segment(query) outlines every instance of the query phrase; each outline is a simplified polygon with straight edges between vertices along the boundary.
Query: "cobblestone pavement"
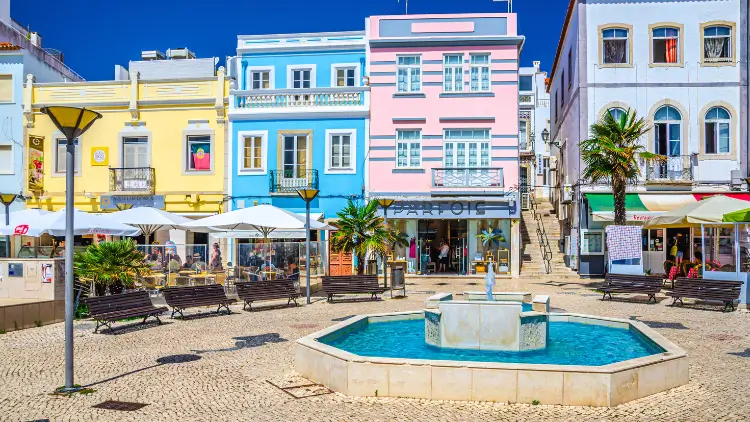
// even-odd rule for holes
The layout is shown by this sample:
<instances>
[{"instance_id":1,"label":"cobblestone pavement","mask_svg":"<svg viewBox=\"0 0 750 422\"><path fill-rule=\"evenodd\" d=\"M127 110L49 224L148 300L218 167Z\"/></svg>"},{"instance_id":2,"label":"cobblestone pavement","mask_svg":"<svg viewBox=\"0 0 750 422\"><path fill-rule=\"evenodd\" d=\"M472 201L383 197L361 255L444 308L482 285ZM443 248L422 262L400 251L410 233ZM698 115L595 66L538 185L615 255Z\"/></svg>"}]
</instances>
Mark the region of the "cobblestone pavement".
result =
<instances>
[{"instance_id":1,"label":"cobblestone pavement","mask_svg":"<svg viewBox=\"0 0 750 422\"><path fill-rule=\"evenodd\" d=\"M96 390L93 394L68 398L48 394L63 382L64 348L62 323L0 335L0 420L96 420L191 421L252 419L262 421L453 421L516 420L595 421L606 420L661 421L737 421L750 419L750 400L746 399L750 383L750 314L745 312L717 313L718 307L670 308L666 298L656 305L645 305L646 297L602 302L589 280L499 280L496 291L528 291L538 294L551 294L552 309L642 320L685 349L690 355L690 384L613 408L596 408L438 401L386 398L362 399L333 394L296 399L267 382L293 375L294 340L334 323L336 319L356 314L420 309L426 296L436 291L482 290L481 281L456 278L447 284L427 279L411 286L408 299L328 304L319 296L311 306L288 309L268 309L251 312L239 311L229 316L197 315L188 321L170 320L160 326L150 324L123 329L128 324L116 324L115 334L93 334L93 321L76 322L76 381ZM138 411L126 412L91 408L108 399L149 404ZM172 355L196 355L199 360L181 361Z\"/></svg>"}]
</instances>

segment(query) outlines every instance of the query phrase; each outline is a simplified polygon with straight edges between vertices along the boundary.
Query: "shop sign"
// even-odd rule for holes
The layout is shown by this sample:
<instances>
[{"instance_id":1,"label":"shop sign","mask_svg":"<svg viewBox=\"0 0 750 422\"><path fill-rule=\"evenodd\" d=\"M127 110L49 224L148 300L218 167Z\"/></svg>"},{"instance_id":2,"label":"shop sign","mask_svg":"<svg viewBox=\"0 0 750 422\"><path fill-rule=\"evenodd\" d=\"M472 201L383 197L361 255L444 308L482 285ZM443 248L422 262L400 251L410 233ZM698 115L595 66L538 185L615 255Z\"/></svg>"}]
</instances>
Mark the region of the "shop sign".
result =
<instances>
[{"instance_id":1,"label":"shop sign","mask_svg":"<svg viewBox=\"0 0 750 422\"><path fill-rule=\"evenodd\" d=\"M44 158L44 137L29 135L28 150L28 190L32 192L40 192L44 190L43 172Z\"/></svg>"},{"instance_id":2,"label":"shop sign","mask_svg":"<svg viewBox=\"0 0 750 422\"><path fill-rule=\"evenodd\" d=\"M408 218L451 219L484 218L492 219L495 218L511 218L515 210L505 203L482 201L396 201L388 210L388 217L408 219ZM382 208L380 212L382 215Z\"/></svg>"},{"instance_id":3,"label":"shop sign","mask_svg":"<svg viewBox=\"0 0 750 422\"><path fill-rule=\"evenodd\" d=\"M165 195L134 195L130 196L126 195L101 195L100 206L102 210L119 210L118 206L147 207L161 209L165 208Z\"/></svg>"}]
</instances>

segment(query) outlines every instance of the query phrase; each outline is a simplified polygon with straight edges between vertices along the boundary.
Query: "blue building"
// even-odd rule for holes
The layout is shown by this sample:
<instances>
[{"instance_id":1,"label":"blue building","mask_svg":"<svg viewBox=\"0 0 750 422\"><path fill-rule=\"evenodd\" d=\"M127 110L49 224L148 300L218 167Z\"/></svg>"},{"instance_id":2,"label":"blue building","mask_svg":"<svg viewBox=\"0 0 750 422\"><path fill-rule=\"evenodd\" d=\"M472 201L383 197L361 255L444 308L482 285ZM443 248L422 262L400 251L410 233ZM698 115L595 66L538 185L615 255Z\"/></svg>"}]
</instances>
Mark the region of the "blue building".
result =
<instances>
[{"instance_id":1,"label":"blue building","mask_svg":"<svg viewBox=\"0 0 750 422\"><path fill-rule=\"evenodd\" d=\"M330 33L238 36L237 57L229 60L230 76L234 76L236 87L231 91L228 115L231 162L228 189L232 209L267 203L295 212L303 213L306 205L295 192L302 187L319 188L320 194L311 204L311 211L322 220L335 217L350 199L361 200L364 192L365 146L369 129L369 87L364 85L366 48L364 31Z\"/></svg>"}]
</instances>

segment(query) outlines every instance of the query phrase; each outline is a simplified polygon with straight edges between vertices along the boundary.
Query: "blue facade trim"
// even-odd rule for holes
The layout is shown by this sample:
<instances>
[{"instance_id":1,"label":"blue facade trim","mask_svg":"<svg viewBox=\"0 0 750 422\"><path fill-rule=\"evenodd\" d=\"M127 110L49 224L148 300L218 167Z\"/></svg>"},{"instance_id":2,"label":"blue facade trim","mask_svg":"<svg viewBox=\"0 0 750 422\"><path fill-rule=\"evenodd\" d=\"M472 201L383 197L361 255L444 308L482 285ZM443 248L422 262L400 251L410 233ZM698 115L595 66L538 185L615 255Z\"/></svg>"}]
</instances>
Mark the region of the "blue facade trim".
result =
<instances>
[{"instance_id":1,"label":"blue facade trim","mask_svg":"<svg viewBox=\"0 0 750 422\"><path fill-rule=\"evenodd\" d=\"M443 82L423 82L423 85L426 86L442 86L443 84Z\"/></svg>"},{"instance_id":2,"label":"blue facade trim","mask_svg":"<svg viewBox=\"0 0 750 422\"><path fill-rule=\"evenodd\" d=\"M372 61L370 64L374 66L381 65L395 65L398 63L395 61Z\"/></svg>"},{"instance_id":3,"label":"blue facade trim","mask_svg":"<svg viewBox=\"0 0 750 422\"><path fill-rule=\"evenodd\" d=\"M511 145L509 146L492 146L491 149L494 150L516 150L518 149L518 145Z\"/></svg>"},{"instance_id":4,"label":"blue facade trim","mask_svg":"<svg viewBox=\"0 0 750 422\"><path fill-rule=\"evenodd\" d=\"M393 168L392 173L425 173L425 169L394 169Z\"/></svg>"},{"instance_id":5,"label":"blue facade trim","mask_svg":"<svg viewBox=\"0 0 750 422\"><path fill-rule=\"evenodd\" d=\"M517 157L492 157L492 161L495 162L509 162L514 161L512 162L519 161L519 158Z\"/></svg>"},{"instance_id":6,"label":"blue facade trim","mask_svg":"<svg viewBox=\"0 0 750 422\"><path fill-rule=\"evenodd\" d=\"M471 120L472 121L495 121L495 116L469 116L467 117L440 117L438 121L444 122L467 121Z\"/></svg>"},{"instance_id":7,"label":"blue facade trim","mask_svg":"<svg viewBox=\"0 0 750 422\"><path fill-rule=\"evenodd\" d=\"M395 117L391 119L394 122L426 122L426 118L422 117L413 117L397 118Z\"/></svg>"},{"instance_id":8,"label":"blue facade trim","mask_svg":"<svg viewBox=\"0 0 750 422\"><path fill-rule=\"evenodd\" d=\"M516 81L494 81L493 80L492 85L516 85L519 83Z\"/></svg>"},{"instance_id":9,"label":"blue facade trim","mask_svg":"<svg viewBox=\"0 0 750 422\"><path fill-rule=\"evenodd\" d=\"M422 135L422 139L428 139L426 140L437 139L443 139L443 136L441 135Z\"/></svg>"},{"instance_id":10,"label":"blue facade trim","mask_svg":"<svg viewBox=\"0 0 750 422\"><path fill-rule=\"evenodd\" d=\"M395 135L372 135L371 134L370 139L377 140L391 140L395 139Z\"/></svg>"},{"instance_id":11,"label":"blue facade trim","mask_svg":"<svg viewBox=\"0 0 750 422\"><path fill-rule=\"evenodd\" d=\"M501 63L516 64L517 62L517 60L513 59L491 59L491 63Z\"/></svg>"},{"instance_id":12,"label":"blue facade trim","mask_svg":"<svg viewBox=\"0 0 750 422\"><path fill-rule=\"evenodd\" d=\"M442 65L443 63L443 61L441 60L425 60L421 62L424 64L429 64L431 65L438 64Z\"/></svg>"},{"instance_id":13,"label":"blue facade trim","mask_svg":"<svg viewBox=\"0 0 750 422\"><path fill-rule=\"evenodd\" d=\"M442 151L444 147L440 146L422 146L422 150L427 151Z\"/></svg>"},{"instance_id":14,"label":"blue facade trim","mask_svg":"<svg viewBox=\"0 0 750 422\"><path fill-rule=\"evenodd\" d=\"M422 71L423 75L428 76L442 76L444 72L440 71Z\"/></svg>"},{"instance_id":15,"label":"blue facade trim","mask_svg":"<svg viewBox=\"0 0 750 422\"><path fill-rule=\"evenodd\" d=\"M393 146L371 146L370 149L372 151L380 150L381 151L395 151L397 147Z\"/></svg>"},{"instance_id":16,"label":"blue facade trim","mask_svg":"<svg viewBox=\"0 0 750 422\"><path fill-rule=\"evenodd\" d=\"M370 75L373 76L396 76L396 72L371 72Z\"/></svg>"},{"instance_id":17,"label":"blue facade trim","mask_svg":"<svg viewBox=\"0 0 750 422\"><path fill-rule=\"evenodd\" d=\"M393 98L426 98L426 95L423 93L395 93L394 95L393 93Z\"/></svg>"},{"instance_id":18,"label":"blue facade trim","mask_svg":"<svg viewBox=\"0 0 750 422\"><path fill-rule=\"evenodd\" d=\"M458 93L443 93L439 94L440 99L441 98L467 97L495 97L495 94L491 92L462 92Z\"/></svg>"},{"instance_id":19,"label":"blue facade trim","mask_svg":"<svg viewBox=\"0 0 750 422\"><path fill-rule=\"evenodd\" d=\"M370 86L374 86L389 87L395 87L396 85L395 81L394 83L370 83Z\"/></svg>"},{"instance_id":20,"label":"blue facade trim","mask_svg":"<svg viewBox=\"0 0 750 422\"><path fill-rule=\"evenodd\" d=\"M518 138L518 135L514 134L495 134L491 135L491 138L498 139L511 139Z\"/></svg>"},{"instance_id":21,"label":"blue facade trim","mask_svg":"<svg viewBox=\"0 0 750 422\"><path fill-rule=\"evenodd\" d=\"M516 74L519 73L515 70L492 70L491 73L494 74Z\"/></svg>"},{"instance_id":22,"label":"blue facade trim","mask_svg":"<svg viewBox=\"0 0 750 422\"><path fill-rule=\"evenodd\" d=\"M412 23L441 23L472 22L474 27L472 32L442 32L438 34L442 36L473 37L479 36L507 35L507 18L503 17L469 17L465 18L428 18L406 19L381 19L379 22L379 33L381 37L423 37L427 34L412 32Z\"/></svg>"},{"instance_id":23,"label":"blue facade trim","mask_svg":"<svg viewBox=\"0 0 750 422\"><path fill-rule=\"evenodd\" d=\"M444 158L440 157L423 157L422 160L424 162L442 162Z\"/></svg>"},{"instance_id":24,"label":"blue facade trim","mask_svg":"<svg viewBox=\"0 0 750 422\"><path fill-rule=\"evenodd\" d=\"M370 157L369 160L371 161L390 162L395 162L395 157Z\"/></svg>"}]
</instances>

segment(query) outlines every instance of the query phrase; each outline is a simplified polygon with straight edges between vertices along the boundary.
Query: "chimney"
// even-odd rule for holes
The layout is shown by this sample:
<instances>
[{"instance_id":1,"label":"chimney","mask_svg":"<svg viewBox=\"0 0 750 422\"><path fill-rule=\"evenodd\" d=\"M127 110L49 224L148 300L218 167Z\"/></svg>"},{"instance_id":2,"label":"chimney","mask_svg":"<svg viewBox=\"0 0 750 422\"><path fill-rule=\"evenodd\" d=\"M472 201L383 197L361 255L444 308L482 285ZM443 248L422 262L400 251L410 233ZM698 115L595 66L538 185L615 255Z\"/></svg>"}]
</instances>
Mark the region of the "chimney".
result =
<instances>
[{"instance_id":1,"label":"chimney","mask_svg":"<svg viewBox=\"0 0 750 422\"><path fill-rule=\"evenodd\" d=\"M34 45L40 48L42 48L42 37L36 32L31 32L29 35L30 42Z\"/></svg>"},{"instance_id":2,"label":"chimney","mask_svg":"<svg viewBox=\"0 0 750 422\"><path fill-rule=\"evenodd\" d=\"M10 0L0 0L0 20L9 24L10 25L11 24L10 7Z\"/></svg>"},{"instance_id":3,"label":"chimney","mask_svg":"<svg viewBox=\"0 0 750 422\"><path fill-rule=\"evenodd\" d=\"M534 67L536 72L539 72L540 68L540 61L534 61L533 64Z\"/></svg>"}]
</instances>

